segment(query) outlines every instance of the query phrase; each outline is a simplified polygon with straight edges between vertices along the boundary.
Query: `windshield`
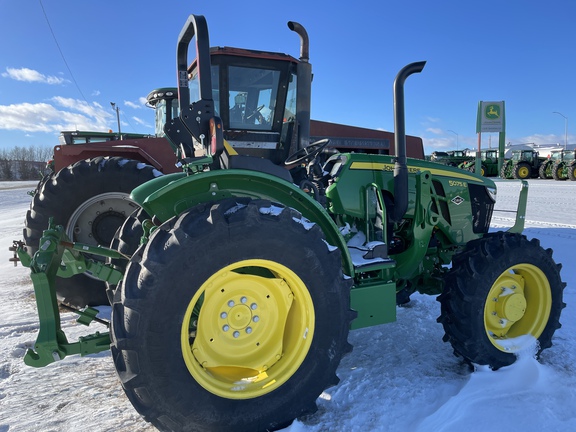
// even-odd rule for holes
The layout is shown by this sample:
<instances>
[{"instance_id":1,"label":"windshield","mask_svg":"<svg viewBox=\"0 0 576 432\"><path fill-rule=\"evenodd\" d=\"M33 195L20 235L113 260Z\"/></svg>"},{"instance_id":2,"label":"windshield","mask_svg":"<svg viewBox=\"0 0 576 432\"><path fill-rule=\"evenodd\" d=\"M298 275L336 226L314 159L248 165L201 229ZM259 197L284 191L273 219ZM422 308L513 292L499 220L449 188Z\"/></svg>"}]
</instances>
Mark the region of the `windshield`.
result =
<instances>
[{"instance_id":1,"label":"windshield","mask_svg":"<svg viewBox=\"0 0 576 432\"><path fill-rule=\"evenodd\" d=\"M228 100L230 129L246 129L271 130L276 103L280 71L257 68L229 66Z\"/></svg>"},{"instance_id":2,"label":"windshield","mask_svg":"<svg viewBox=\"0 0 576 432\"><path fill-rule=\"evenodd\" d=\"M219 65L212 65L211 68L212 96L214 103L215 115L220 116L221 109L220 111L219 89ZM200 94L198 76L198 71L199 70L195 69L191 72L191 76L188 83L190 94L190 102L192 103L200 100Z\"/></svg>"},{"instance_id":3,"label":"windshield","mask_svg":"<svg viewBox=\"0 0 576 432\"><path fill-rule=\"evenodd\" d=\"M514 152L511 159L515 161L521 160L521 156L522 152L518 151L519 152Z\"/></svg>"},{"instance_id":4,"label":"windshield","mask_svg":"<svg viewBox=\"0 0 576 432\"><path fill-rule=\"evenodd\" d=\"M561 158L562 152L558 151L556 152L552 152L551 156L551 160L560 160Z\"/></svg>"},{"instance_id":5,"label":"windshield","mask_svg":"<svg viewBox=\"0 0 576 432\"><path fill-rule=\"evenodd\" d=\"M160 99L155 106L155 135L158 137L165 137L164 127L165 123L173 118L177 117L179 113L178 104L178 99Z\"/></svg>"}]
</instances>

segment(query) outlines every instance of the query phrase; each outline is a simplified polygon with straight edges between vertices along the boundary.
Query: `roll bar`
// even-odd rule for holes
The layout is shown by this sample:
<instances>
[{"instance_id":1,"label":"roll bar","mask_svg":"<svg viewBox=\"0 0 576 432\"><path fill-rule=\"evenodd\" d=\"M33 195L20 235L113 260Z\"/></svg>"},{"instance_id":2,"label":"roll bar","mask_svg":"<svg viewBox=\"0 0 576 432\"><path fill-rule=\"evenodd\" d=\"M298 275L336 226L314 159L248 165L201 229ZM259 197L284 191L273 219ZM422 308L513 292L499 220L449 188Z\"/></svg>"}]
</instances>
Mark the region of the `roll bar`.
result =
<instances>
[{"instance_id":1,"label":"roll bar","mask_svg":"<svg viewBox=\"0 0 576 432\"><path fill-rule=\"evenodd\" d=\"M164 130L169 140L178 153L185 153L180 156L190 156L194 154L191 136L206 147L212 140L210 135L211 125L220 124L221 131L221 123L219 118L215 117L214 103L212 96L210 49L208 28L205 18L200 15L190 15L180 33L177 44L177 68L178 96L180 115L165 125ZM195 36L196 42L196 58L199 77L199 100L191 103L188 79L188 54L190 42ZM218 152L223 145L212 145L212 154Z\"/></svg>"}]
</instances>

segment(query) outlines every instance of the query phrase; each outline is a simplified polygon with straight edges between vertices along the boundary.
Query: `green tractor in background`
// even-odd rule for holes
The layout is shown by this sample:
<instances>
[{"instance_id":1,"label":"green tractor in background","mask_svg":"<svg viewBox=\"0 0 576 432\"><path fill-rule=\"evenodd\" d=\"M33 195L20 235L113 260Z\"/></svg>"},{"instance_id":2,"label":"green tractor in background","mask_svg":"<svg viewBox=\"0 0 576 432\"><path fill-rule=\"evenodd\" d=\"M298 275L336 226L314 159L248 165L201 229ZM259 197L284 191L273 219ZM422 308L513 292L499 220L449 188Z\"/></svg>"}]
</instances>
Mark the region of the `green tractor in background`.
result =
<instances>
[{"instance_id":1,"label":"green tractor in background","mask_svg":"<svg viewBox=\"0 0 576 432\"><path fill-rule=\"evenodd\" d=\"M457 167L458 165L474 159L474 156L468 155L468 150L464 150L454 150L446 152L436 151L432 153L430 159L431 161L445 165Z\"/></svg>"},{"instance_id":2,"label":"green tractor in background","mask_svg":"<svg viewBox=\"0 0 576 432\"><path fill-rule=\"evenodd\" d=\"M127 397L148 422L165 431L217 430L266 431L287 427L295 418L315 412L318 395L338 382L336 372L342 357L353 349L348 342L349 330L395 321L397 304L406 302L414 291L439 296L439 322L455 352L470 363L499 368L512 364L529 339L538 341L539 351L549 347L560 320L565 284L550 251L522 235L528 184L523 182L515 225L507 231L489 232L497 192L493 180L452 167L407 157L404 117L404 85L406 78L423 70L424 61L402 67L394 82L395 155L326 152L328 139L310 142L309 121L312 68L309 59L307 32L296 22L287 25L301 37L300 57L227 48L211 58L206 20L191 14L180 34L177 46L179 116L167 123L164 130L180 161L182 172L160 176L134 189L130 198L142 208L117 232L113 248L70 242L63 227L53 224L45 231L35 256L28 255L21 241L14 248L23 264L30 267L41 325L37 341L24 357L28 366L44 366L72 354L86 355L111 348L112 359ZM110 332L98 332L69 343L62 329L54 279L88 272L108 283L112 306ZM90 325L98 311L89 308L77 311L82 322ZM188 64L188 49L195 38L196 60ZM88 254L108 257L108 262L94 261Z\"/></svg>"},{"instance_id":3,"label":"green tractor in background","mask_svg":"<svg viewBox=\"0 0 576 432\"><path fill-rule=\"evenodd\" d=\"M548 158L544 161L542 163L539 168L539 177L542 179L549 179L553 178L553 169L557 162L563 160L564 154L564 150L552 150Z\"/></svg>"},{"instance_id":4,"label":"green tractor in background","mask_svg":"<svg viewBox=\"0 0 576 432\"><path fill-rule=\"evenodd\" d=\"M492 149L486 150L481 150L481 175L487 177L498 176L498 150ZM458 165L459 168L472 172L475 172L475 158L467 161L463 162Z\"/></svg>"},{"instance_id":5,"label":"green tractor in background","mask_svg":"<svg viewBox=\"0 0 576 432\"><path fill-rule=\"evenodd\" d=\"M575 182L576 178L576 149L571 150L561 150L561 157L557 159L554 163L552 170L552 177L556 180L564 180L569 179Z\"/></svg>"},{"instance_id":6,"label":"green tractor in background","mask_svg":"<svg viewBox=\"0 0 576 432\"><path fill-rule=\"evenodd\" d=\"M541 165L548 159L539 156L538 152L534 150L514 150L510 159L507 160L503 163L500 174L501 178L506 179L519 179L523 180L538 177Z\"/></svg>"}]
</instances>

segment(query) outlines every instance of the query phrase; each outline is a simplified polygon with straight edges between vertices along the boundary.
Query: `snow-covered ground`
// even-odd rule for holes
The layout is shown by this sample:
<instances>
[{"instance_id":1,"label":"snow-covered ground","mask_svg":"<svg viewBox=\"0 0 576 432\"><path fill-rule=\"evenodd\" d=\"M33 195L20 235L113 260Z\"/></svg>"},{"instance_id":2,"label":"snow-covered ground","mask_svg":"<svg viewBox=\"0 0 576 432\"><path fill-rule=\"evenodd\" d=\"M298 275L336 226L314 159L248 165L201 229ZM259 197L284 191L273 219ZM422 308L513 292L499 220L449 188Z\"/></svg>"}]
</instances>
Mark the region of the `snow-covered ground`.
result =
<instances>
[{"instance_id":1,"label":"snow-covered ground","mask_svg":"<svg viewBox=\"0 0 576 432\"><path fill-rule=\"evenodd\" d=\"M576 242L576 182L558 182L551 180L531 180L525 234L540 239L543 246L553 248L555 261L563 263L562 278L567 284L564 295L563 327L556 332L553 347L543 352L539 362L534 359L533 352L525 352L514 365L495 371L484 369L472 371L453 355L450 345L442 342L443 330L436 322L440 305L431 297L415 295L407 307L398 308L398 322L351 332L350 338L355 350L343 359L338 372L342 382L320 396L318 413L294 422L287 430L291 432L347 431L524 431L576 431L576 274L573 249ZM31 198L25 193L34 187L34 183L0 183L0 432L35 431L151 431L155 429L140 418L124 395L117 378L108 352L84 358L71 357L41 369L28 368L22 361L25 350L34 343L38 327L32 288L26 267L14 267L8 261L12 239L21 239L24 216ZM497 209L514 210L520 186L517 181L497 181L499 187ZM76 324L71 314L66 314L63 328L72 340L87 329ZM512 226L514 214L497 212L492 220L494 229Z\"/></svg>"}]
</instances>

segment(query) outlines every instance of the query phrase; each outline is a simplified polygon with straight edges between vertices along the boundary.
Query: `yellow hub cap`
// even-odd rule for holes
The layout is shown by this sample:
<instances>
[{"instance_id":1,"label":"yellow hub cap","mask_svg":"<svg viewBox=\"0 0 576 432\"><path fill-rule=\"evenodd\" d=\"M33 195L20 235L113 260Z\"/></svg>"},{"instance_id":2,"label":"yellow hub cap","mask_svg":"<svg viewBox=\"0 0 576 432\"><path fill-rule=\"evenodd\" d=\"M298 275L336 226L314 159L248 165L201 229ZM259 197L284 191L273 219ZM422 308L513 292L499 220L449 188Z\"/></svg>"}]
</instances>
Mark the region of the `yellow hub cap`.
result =
<instances>
[{"instance_id":1,"label":"yellow hub cap","mask_svg":"<svg viewBox=\"0 0 576 432\"><path fill-rule=\"evenodd\" d=\"M205 282L194 296L187 308L182 327L181 338L182 353L188 370L199 384L209 391L219 396L232 399L246 399L260 396L273 390L286 382L299 368L307 354L313 338L315 317L313 303L306 286L298 276L288 268L273 261L259 260L246 260L228 266L217 272Z\"/></svg>"},{"instance_id":2,"label":"yellow hub cap","mask_svg":"<svg viewBox=\"0 0 576 432\"><path fill-rule=\"evenodd\" d=\"M518 174L520 178L527 178L529 175L529 169L525 167L520 167Z\"/></svg>"},{"instance_id":3,"label":"yellow hub cap","mask_svg":"<svg viewBox=\"0 0 576 432\"><path fill-rule=\"evenodd\" d=\"M501 351L508 352L515 352L520 350L530 343L532 338L526 339L525 336L530 336L535 339L539 338L547 324L550 314L552 302L550 285L546 276L542 270L531 264L520 264L510 268L499 276L493 285L486 300L484 311L484 323L486 332L492 344Z\"/></svg>"}]
</instances>

